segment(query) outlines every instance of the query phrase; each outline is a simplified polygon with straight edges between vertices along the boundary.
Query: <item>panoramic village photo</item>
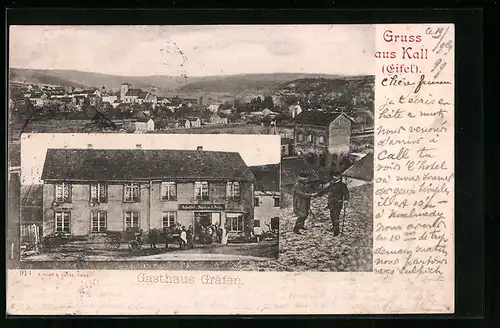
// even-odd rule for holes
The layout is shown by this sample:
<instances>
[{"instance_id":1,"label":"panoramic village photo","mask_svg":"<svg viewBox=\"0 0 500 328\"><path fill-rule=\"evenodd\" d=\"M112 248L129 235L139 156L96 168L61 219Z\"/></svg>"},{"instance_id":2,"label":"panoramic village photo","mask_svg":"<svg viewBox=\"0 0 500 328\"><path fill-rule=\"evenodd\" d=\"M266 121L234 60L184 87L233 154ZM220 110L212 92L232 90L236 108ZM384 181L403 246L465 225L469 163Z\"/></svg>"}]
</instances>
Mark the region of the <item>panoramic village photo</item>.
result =
<instances>
[{"instance_id":1,"label":"panoramic village photo","mask_svg":"<svg viewBox=\"0 0 500 328\"><path fill-rule=\"evenodd\" d=\"M370 272L373 262L373 188L375 31L373 25L242 25L204 26L11 26L9 49L9 204L9 249L20 249L22 261L192 261L199 261L198 269L276 271Z\"/></svg>"},{"instance_id":2,"label":"panoramic village photo","mask_svg":"<svg viewBox=\"0 0 500 328\"><path fill-rule=\"evenodd\" d=\"M235 136L227 143L224 135L191 135L184 139L182 135L154 136L112 135L104 139L101 134L69 134L63 135L41 134L25 134L22 141L23 155L21 194L24 202L30 202L30 207L21 206L21 242L22 260L45 261L88 261L123 260L160 261L175 260L194 261L217 260L260 260L278 257L279 201L279 181L280 171L279 136ZM254 148L238 150L240 144L252 142ZM174 148L166 149L161 146L167 144Z\"/></svg>"}]
</instances>

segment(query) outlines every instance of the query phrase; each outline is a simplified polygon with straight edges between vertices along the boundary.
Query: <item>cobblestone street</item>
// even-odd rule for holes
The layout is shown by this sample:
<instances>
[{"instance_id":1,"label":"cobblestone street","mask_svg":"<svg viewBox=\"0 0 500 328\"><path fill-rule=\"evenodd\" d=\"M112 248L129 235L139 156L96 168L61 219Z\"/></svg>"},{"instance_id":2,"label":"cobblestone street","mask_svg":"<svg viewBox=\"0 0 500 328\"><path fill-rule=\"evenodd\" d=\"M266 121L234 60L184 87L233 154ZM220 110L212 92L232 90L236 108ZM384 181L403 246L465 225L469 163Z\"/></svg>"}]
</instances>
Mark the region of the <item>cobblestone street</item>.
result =
<instances>
[{"instance_id":1,"label":"cobblestone street","mask_svg":"<svg viewBox=\"0 0 500 328\"><path fill-rule=\"evenodd\" d=\"M331 222L329 218L329 210L325 208L327 200L327 195L313 199L311 208L314 215L310 215L306 221L306 228L310 228L301 235L293 234L293 228L296 218L293 214L291 206L291 195L285 195L284 203L286 207L282 209L280 217L280 252L278 261L241 262L226 269L231 270L282 271L316 271L339 272L361 272L372 271L373 247L373 222L372 195L373 189L372 185L366 185L350 189L352 199L345 212L345 220L344 233L336 237L327 230L331 228Z\"/></svg>"},{"instance_id":2,"label":"cobblestone street","mask_svg":"<svg viewBox=\"0 0 500 328\"><path fill-rule=\"evenodd\" d=\"M280 255L280 261L287 267L294 267L296 271L308 270L321 271L345 271L349 272L360 271L372 271L372 254L373 248L372 237L373 233L372 202L372 185L367 185L351 189L352 200L345 210L344 234L334 237L333 232L327 231L332 227L329 214L329 209L325 208L327 204L327 196L312 199L311 214L306 221L306 226L309 230L304 231L302 235L294 234L292 230L296 219L293 215L291 206L284 209L281 216Z\"/></svg>"}]
</instances>

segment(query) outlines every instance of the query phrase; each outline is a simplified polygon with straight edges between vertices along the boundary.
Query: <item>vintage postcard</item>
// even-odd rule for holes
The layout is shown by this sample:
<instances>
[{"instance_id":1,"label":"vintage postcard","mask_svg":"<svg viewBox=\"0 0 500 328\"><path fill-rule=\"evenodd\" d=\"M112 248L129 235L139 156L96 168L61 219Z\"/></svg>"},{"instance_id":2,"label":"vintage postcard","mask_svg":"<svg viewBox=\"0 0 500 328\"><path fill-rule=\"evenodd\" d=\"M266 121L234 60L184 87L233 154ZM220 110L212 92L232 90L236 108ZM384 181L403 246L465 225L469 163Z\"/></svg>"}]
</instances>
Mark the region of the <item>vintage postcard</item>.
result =
<instances>
[{"instance_id":1,"label":"vintage postcard","mask_svg":"<svg viewBox=\"0 0 500 328\"><path fill-rule=\"evenodd\" d=\"M9 26L9 185L7 311L10 315L75 314L79 315L264 314L425 314L454 312L454 65L455 36L453 24L346 25ZM162 292L177 296L159 300L155 296Z\"/></svg>"}]
</instances>

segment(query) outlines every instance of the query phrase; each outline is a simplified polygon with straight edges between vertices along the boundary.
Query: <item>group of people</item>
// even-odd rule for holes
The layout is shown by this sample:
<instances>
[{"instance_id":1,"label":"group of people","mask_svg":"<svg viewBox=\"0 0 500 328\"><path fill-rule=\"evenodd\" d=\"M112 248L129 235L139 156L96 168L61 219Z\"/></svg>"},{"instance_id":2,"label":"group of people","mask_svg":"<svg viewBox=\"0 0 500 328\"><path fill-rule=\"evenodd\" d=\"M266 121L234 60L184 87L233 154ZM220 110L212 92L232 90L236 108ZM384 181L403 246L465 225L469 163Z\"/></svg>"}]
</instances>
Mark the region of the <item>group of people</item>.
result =
<instances>
[{"instance_id":1,"label":"group of people","mask_svg":"<svg viewBox=\"0 0 500 328\"><path fill-rule=\"evenodd\" d=\"M215 243L220 243L223 245L227 245L228 237L228 229L226 226L222 225L218 222L215 223L201 228L202 230L203 238L205 242L210 243L217 242Z\"/></svg>"},{"instance_id":2,"label":"group of people","mask_svg":"<svg viewBox=\"0 0 500 328\"><path fill-rule=\"evenodd\" d=\"M297 219L293 231L297 234L301 235L301 230L308 230L305 226L305 222L310 212L311 200L312 197L322 196L328 193L328 207L330 211L330 218L332 225L331 231L333 232L334 236L338 236L340 233L340 218L343 207L349 202L349 192L346 184L342 181L342 177L340 171L334 170L330 173L332 180L325 185L320 186L319 191L312 191L311 187L308 183L308 176L304 173L299 174L293 189L293 209Z\"/></svg>"},{"instance_id":3,"label":"group of people","mask_svg":"<svg viewBox=\"0 0 500 328\"><path fill-rule=\"evenodd\" d=\"M181 226L178 222L176 225L176 230L173 230L180 235L181 243L182 243L180 247L183 249L189 248L194 249L194 244L193 240L194 230L192 225L189 226L187 230L186 230L185 226Z\"/></svg>"}]
</instances>

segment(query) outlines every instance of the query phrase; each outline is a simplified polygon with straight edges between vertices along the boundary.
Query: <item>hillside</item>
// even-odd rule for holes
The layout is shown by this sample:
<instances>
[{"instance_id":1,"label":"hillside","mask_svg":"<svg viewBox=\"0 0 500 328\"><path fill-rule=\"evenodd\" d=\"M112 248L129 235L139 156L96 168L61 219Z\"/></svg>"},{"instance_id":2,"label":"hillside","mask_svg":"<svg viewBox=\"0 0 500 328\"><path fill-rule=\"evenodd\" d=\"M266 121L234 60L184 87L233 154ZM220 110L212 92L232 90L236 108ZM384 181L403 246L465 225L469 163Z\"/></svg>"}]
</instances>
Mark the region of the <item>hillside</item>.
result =
<instances>
[{"instance_id":1,"label":"hillside","mask_svg":"<svg viewBox=\"0 0 500 328\"><path fill-rule=\"evenodd\" d=\"M138 88L148 89L152 86L157 87L162 93L179 87L186 83L185 79L181 77L167 76L121 76L71 70L42 70L24 69L10 68L10 81L32 83L51 84L78 87L99 87L104 86L109 89L114 88L118 88L122 83L127 82Z\"/></svg>"},{"instance_id":2,"label":"hillside","mask_svg":"<svg viewBox=\"0 0 500 328\"><path fill-rule=\"evenodd\" d=\"M374 76L362 76L360 77L338 77L333 79L331 78L302 78L285 82L275 89L275 94L301 94L305 95L308 94L332 94L343 93L355 89L366 92L373 93L374 83Z\"/></svg>"},{"instance_id":3,"label":"hillside","mask_svg":"<svg viewBox=\"0 0 500 328\"><path fill-rule=\"evenodd\" d=\"M278 87L287 81L304 78L336 78L339 76L331 75L312 74L292 73L275 73L271 74L247 74L224 76L199 78L199 80L194 82L190 82L180 88L179 91L184 92L204 92L209 93L218 92L231 94L241 96L251 93L263 93L271 91Z\"/></svg>"},{"instance_id":4,"label":"hillside","mask_svg":"<svg viewBox=\"0 0 500 328\"><path fill-rule=\"evenodd\" d=\"M221 76L193 77L159 76L121 76L71 70L41 70L10 68L10 81L40 84L49 84L88 88L95 87L118 88L122 83L127 82L138 88L147 89L154 85L162 93L178 92L184 94L195 94L218 93L236 95L245 95L249 93L260 93L272 90L287 81L303 78L313 78L318 77L333 78L337 77L332 75L289 73L261 74L248 74Z\"/></svg>"},{"instance_id":5,"label":"hillside","mask_svg":"<svg viewBox=\"0 0 500 328\"><path fill-rule=\"evenodd\" d=\"M353 101L359 105L364 106L369 103L373 103L374 95L374 76L357 76L353 77L338 77L333 79L319 78L305 78L288 81L275 88L273 95L291 99L302 99L306 98L313 102L325 103L328 104L331 100L333 104L338 105L341 103L353 103Z\"/></svg>"},{"instance_id":6,"label":"hillside","mask_svg":"<svg viewBox=\"0 0 500 328\"><path fill-rule=\"evenodd\" d=\"M115 89L125 82L131 83L134 87L148 90L154 85L161 95L182 94L187 96L198 97L209 94L215 94L238 97L242 97L255 94L296 95L321 95L326 96L337 93L344 93L348 90L358 89L373 93L373 76L348 77L332 75L294 73L248 74L221 76L196 77L156 76L121 76L70 70L41 70L10 68L10 81L38 84L48 84L69 86L85 88L104 86L108 89Z\"/></svg>"}]
</instances>

